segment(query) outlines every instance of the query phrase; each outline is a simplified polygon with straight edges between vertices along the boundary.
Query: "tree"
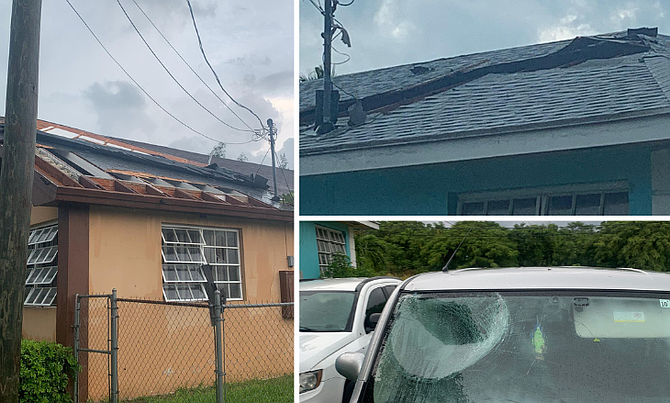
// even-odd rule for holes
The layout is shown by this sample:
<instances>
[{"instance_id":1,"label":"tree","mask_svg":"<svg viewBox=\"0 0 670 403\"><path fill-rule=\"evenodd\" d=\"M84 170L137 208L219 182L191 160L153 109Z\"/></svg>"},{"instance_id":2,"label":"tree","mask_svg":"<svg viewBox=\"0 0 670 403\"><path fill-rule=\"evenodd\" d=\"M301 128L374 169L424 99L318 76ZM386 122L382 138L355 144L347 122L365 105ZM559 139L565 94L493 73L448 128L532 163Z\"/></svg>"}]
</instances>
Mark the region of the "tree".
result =
<instances>
[{"instance_id":1,"label":"tree","mask_svg":"<svg viewBox=\"0 0 670 403\"><path fill-rule=\"evenodd\" d=\"M310 81L320 79L322 79L324 74L323 67L324 66L315 66L314 71L310 72L306 75L300 75L299 77L299 81L302 82Z\"/></svg>"},{"instance_id":2,"label":"tree","mask_svg":"<svg viewBox=\"0 0 670 403\"><path fill-rule=\"evenodd\" d=\"M237 158L238 161L242 161L244 162L248 161L248 157L247 156L243 151Z\"/></svg>"},{"instance_id":3,"label":"tree","mask_svg":"<svg viewBox=\"0 0 670 403\"><path fill-rule=\"evenodd\" d=\"M374 233L370 232L371 233L355 233L355 247L358 267L368 269L372 271L377 275L384 274L389 272L389 258L388 260L389 244L385 241L377 237Z\"/></svg>"},{"instance_id":4,"label":"tree","mask_svg":"<svg viewBox=\"0 0 670 403\"><path fill-rule=\"evenodd\" d=\"M669 271L670 263L670 226L668 222L659 221L643 222L627 221L625 222L605 222L601 224L600 236L593 246L593 250L596 264L607 267L629 267L641 269L661 271Z\"/></svg>"},{"instance_id":5,"label":"tree","mask_svg":"<svg viewBox=\"0 0 670 403\"><path fill-rule=\"evenodd\" d=\"M279 156L278 167L282 169L287 169L288 165L288 159L285 153L281 152Z\"/></svg>"},{"instance_id":6,"label":"tree","mask_svg":"<svg viewBox=\"0 0 670 403\"><path fill-rule=\"evenodd\" d=\"M225 158L226 150L226 143L222 142L219 142L212 150L210 153L211 156L221 158Z\"/></svg>"}]
</instances>

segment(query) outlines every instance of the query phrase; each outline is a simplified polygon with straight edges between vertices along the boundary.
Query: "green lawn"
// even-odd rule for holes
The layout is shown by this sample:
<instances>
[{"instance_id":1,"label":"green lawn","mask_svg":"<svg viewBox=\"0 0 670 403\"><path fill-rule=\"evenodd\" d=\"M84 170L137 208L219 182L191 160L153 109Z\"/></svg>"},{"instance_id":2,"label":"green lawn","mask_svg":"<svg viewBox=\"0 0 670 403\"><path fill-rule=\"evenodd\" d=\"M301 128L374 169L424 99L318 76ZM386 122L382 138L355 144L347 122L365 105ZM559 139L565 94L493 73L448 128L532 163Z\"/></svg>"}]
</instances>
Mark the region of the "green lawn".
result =
<instances>
[{"instance_id":1,"label":"green lawn","mask_svg":"<svg viewBox=\"0 0 670 403\"><path fill-rule=\"evenodd\" d=\"M238 383L229 383L227 386L226 403L265 403L280 402L291 403L294 401L293 396L293 375L287 375L282 377L265 380L254 380ZM216 391L212 386L207 388L202 388L186 389L180 390L173 394L165 396L143 397L128 401L134 403L214 403L216 400Z\"/></svg>"}]
</instances>

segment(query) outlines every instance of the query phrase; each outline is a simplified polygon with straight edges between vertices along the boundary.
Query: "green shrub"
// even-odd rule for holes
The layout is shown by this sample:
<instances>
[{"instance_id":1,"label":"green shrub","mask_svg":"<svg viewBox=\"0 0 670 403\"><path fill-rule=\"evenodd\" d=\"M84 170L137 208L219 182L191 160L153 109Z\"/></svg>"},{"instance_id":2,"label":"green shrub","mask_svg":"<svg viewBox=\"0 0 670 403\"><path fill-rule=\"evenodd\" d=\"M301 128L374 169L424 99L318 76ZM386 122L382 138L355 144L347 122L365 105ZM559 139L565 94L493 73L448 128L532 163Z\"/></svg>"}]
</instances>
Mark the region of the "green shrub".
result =
<instances>
[{"instance_id":1,"label":"green shrub","mask_svg":"<svg viewBox=\"0 0 670 403\"><path fill-rule=\"evenodd\" d=\"M71 349L55 343L42 341L22 340L21 347L21 358L19 402L24 403L71 403L72 399L66 390L68 383L68 375L74 375L78 368Z\"/></svg>"},{"instance_id":2,"label":"green shrub","mask_svg":"<svg viewBox=\"0 0 670 403\"><path fill-rule=\"evenodd\" d=\"M355 267L347 255L334 253L332 256L330 263L323 273L322 278L334 278L357 277L370 277L375 275L374 271L363 267Z\"/></svg>"}]
</instances>

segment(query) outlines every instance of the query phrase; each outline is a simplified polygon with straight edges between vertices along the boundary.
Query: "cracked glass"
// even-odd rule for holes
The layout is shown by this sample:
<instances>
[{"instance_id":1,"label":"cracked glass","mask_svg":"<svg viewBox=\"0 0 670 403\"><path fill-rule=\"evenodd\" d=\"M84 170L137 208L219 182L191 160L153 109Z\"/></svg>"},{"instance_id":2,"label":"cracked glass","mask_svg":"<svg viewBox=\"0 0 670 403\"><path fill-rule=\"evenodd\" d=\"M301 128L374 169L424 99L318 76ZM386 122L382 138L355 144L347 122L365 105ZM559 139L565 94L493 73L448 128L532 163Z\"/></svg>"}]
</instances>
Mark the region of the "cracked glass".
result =
<instances>
[{"instance_id":1,"label":"cracked glass","mask_svg":"<svg viewBox=\"0 0 670 403\"><path fill-rule=\"evenodd\" d=\"M558 292L536 295L486 293L460 294L415 294L401 296L384 336L363 401L368 402L513 402L522 403L555 402L670 402L670 308L670 296L612 295L587 295Z\"/></svg>"}]
</instances>

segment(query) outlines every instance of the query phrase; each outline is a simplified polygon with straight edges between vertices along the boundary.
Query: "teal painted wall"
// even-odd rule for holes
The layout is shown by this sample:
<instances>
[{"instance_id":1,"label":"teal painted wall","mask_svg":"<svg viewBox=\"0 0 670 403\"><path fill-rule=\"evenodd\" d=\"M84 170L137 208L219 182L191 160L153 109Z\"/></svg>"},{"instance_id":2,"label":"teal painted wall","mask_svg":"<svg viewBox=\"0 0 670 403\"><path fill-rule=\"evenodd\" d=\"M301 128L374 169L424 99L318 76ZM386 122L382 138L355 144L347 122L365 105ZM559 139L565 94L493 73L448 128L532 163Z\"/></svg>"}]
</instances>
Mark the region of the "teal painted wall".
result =
<instances>
[{"instance_id":1,"label":"teal painted wall","mask_svg":"<svg viewBox=\"0 0 670 403\"><path fill-rule=\"evenodd\" d=\"M345 224L338 222L323 222L301 221L299 227L299 268L302 279L314 279L320 277L320 273L318 261L318 253L315 228L317 225L323 227L344 232L345 236L345 248L347 256L351 257L350 249L349 234L350 228Z\"/></svg>"},{"instance_id":2,"label":"teal painted wall","mask_svg":"<svg viewBox=\"0 0 670 403\"><path fill-rule=\"evenodd\" d=\"M620 146L595 149L549 153L471 161L347 173L300 177L300 213L304 215L456 215L458 193L516 189L549 186L573 185L624 180L629 183L629 214L634 215L650 215L652 211L651 193L651 146Z\"/></svg>"}]
</instances>

